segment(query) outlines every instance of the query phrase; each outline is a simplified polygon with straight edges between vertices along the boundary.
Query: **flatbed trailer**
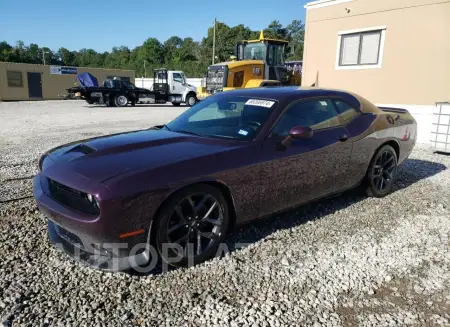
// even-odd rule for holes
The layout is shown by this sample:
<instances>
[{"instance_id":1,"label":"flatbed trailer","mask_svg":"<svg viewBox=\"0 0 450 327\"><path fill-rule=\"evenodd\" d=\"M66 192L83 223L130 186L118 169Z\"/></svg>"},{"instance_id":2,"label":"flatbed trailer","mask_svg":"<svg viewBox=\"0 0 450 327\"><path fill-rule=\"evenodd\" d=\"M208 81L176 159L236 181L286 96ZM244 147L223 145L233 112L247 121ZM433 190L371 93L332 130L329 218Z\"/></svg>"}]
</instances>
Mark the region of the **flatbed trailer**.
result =
<instances>
[{"instance_id":1,"label":"flatbed trailer","mask_svg":"<svg viewBox=\"0 0 450 327\"><path fill-rule=\"evenodd\" d=\"M179 106L182 102L190 106L194 105L197 101L197 93L195 87L186 83L183 72L170 71L163 69L156 69L154 75L153 90L137 87L129 81L117 79L108 79L104 81L102 86L98 86L98 81L91 75L87 73L79 74L82 76L77 76L81 86L68 88L68 98L80 98L85 100L90 104L105 104L109 106L125 107L130 103L132 107L138 103L163 103L170 102L175 106Z\"/></svg>"}]
</instances>

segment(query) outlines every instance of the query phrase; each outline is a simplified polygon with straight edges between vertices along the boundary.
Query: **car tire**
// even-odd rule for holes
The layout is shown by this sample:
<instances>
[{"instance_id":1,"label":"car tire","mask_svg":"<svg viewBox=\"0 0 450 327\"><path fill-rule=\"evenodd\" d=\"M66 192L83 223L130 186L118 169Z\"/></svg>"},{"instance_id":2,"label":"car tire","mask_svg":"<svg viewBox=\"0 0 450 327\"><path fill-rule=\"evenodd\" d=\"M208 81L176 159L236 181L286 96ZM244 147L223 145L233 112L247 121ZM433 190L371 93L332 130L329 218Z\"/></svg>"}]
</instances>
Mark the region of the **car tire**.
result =
<instances>
[{"instance_id":1,"label":"car tire","mask_svg":"<svg viewBox=\"0 0 450 327\"><path fill-rule=\"evenodd\" d=\"M181 103L177 102L172 102L173 106L180 106Z\"/></svg>"},{"instance_id":2,"label":"car tire","mask_svg":"<svg viewBox=\"0 0 450 327\"><path fill-rule=\"evenodd\" d=\"M371 197L376 197L380 198L386 196L391 192L394 185L397 172L397 164L398 160L396 152L392 146L388 145L384 145L376 152L372 159L367 172L365 184L366 184L366 194Z\"/></svg>"},{"instance_id":3,"label":"car tire","mask_svg":"<svg viewBox=\"0 0 450 327\"><path fill-rule=\"evenodd\" d=\"M185 101L188 106L192 106L196 104L197 102L197 100L195 96L190 94L188 96L187 94L186 100L187 101Z\"/></svg>"},{"instance_id":4,"label":"car tire","mask_svg":"<svg viewBox=\"0 0 450 327\"><path fill-rule=\"evenodd\" d=\"M201 263L216 256L220 245L226 236L229 224L229 210L228 205L222 193L216 188L212 186L204 184L198 184L181 190L173 195L169 199L163 206L157 218L155 228L155 244L158 252L162 260L173 266L180 267L187 267ZM179 247L178 252L173 248L177 246ZM164 246L170 243L170 247Z\"/></svg>"},{"instance_id":5,"label":"car tire","mask_svg":"<svg viewBox=\"0 0 450 327\"><path fill-rule=\"evenodd\" d=\"M128 98L123 94L119 94L115 96L115 105L118 107L126 107L128 103Z\"/></svg>"}]
</instances>

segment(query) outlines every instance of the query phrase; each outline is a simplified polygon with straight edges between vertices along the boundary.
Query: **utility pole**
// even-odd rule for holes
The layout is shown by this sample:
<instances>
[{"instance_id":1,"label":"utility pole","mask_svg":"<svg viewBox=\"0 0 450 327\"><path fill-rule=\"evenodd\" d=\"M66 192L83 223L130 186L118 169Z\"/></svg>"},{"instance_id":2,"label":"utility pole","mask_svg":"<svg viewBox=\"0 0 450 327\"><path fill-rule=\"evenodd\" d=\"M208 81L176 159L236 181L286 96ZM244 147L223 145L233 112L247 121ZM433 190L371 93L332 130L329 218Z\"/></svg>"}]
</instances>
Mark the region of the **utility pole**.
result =
<instances>
[{"instance_id":1,"label":"utility pole","mask_svg":"<svg viewBox=\"0 0 450 327\"><path fill-rule=\"evenodd\" d=\"M49 53L47 52L43 49L42 50L42 56L43 64L45 65L46 64L45 61L45 54Z\"/></svg>"},{"instance_id":2,"label":"utility pole","mask_svg":"<svg viewBox=\"0 0 450 327\"><path fill-rule=\"evenodd\" d=\"M213 66L215 62L215 46L216 30L216 17L214 20L213 37L213 48L212 61Z\"/></svg>"},{"instance_id":3,"label":"utility pole","mask_svg":"<svg viewBox=\"0 0 450 327\"><path fill-rule=\"evenodd\" d=\"M144 60L144 78L146 78L146 60Z\"/></svg>"}]
</instances>

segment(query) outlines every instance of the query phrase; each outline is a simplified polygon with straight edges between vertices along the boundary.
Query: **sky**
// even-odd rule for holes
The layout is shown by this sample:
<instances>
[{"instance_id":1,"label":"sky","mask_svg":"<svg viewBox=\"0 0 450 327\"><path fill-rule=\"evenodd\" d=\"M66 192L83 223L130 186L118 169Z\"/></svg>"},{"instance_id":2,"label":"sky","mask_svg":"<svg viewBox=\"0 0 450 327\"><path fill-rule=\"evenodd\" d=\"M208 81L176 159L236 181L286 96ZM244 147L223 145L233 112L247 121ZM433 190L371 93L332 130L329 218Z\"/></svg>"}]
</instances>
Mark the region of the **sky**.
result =
<instances>
[{"instance_id":1,"label":"sky","mask_svg":"<svg viewBox=\"0 0 450 327\"><path fill-rule=\"evenodd\" d=\"M285 26L295 19L304 21L306 0L244 0L238 1L174 0L170 1L152 0L79 0L75 1L65 0L0 0L0 41L4 40L13 46L19 39L26 44L35 43L42 47L46 46L53 50L64 47L70 50L78 50L84 48L91 48L99 52L110 51L112 47L124 45L133 48L142 44L148 37L155 37L163 42L171 36L190 37L199 42L206 35L208 27L212 26L214 18L230 26L243 24L254 30L265 28L272 20L277 20Z\"/></svg>"}]
</instances>

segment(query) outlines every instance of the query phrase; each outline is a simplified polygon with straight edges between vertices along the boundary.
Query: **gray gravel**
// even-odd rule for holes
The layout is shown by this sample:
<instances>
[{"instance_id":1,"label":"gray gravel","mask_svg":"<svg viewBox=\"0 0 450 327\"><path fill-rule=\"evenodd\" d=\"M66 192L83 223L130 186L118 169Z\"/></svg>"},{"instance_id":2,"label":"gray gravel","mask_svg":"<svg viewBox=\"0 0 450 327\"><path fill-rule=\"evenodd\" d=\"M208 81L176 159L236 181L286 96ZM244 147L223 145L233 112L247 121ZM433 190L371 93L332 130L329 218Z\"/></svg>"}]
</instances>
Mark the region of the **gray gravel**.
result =
<instances>
[{"instance_id":1,"label":"gray gravel","mask_svg":"<svg viewBox=\"0 0 450 327\"><path fill-rule=\"evenodd\" d=\"M322 326L347 326L450 325L450 170L450 157L434 154L424 146L418 146L400 169L395 191L385 199L366 198L355 192L302 207L285 214L258 221L236 231L227 240L230 247L236 242L249 243L243 248L234 250L223 257L192 268L140 276L123 273L104 273L75 262L52 247L46 239L46 224L40 217L31 196L31 176L35 173L38 154L53 146L81 138L146 127L167 121L185 109L168 106L126 108L91 108L78 101L0 103L0 297L0 321L6 326L38 325L73 326L273 326L301 325Z\"/></svg>"}]
</instances>

